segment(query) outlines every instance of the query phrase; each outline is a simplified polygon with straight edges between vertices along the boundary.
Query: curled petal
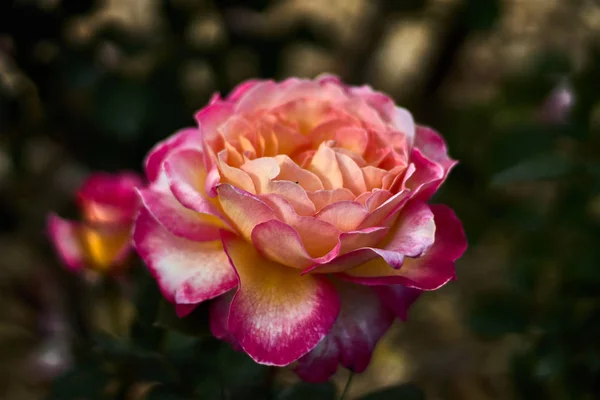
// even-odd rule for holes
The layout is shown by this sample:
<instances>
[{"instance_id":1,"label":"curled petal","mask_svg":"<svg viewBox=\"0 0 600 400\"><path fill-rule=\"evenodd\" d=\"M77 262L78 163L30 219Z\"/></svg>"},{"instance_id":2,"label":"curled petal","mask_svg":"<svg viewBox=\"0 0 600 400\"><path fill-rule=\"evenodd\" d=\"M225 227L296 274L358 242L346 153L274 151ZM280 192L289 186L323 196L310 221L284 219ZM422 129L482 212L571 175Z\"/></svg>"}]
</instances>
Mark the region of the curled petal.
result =
<instances>
[{"instance_id":1,"label":"curled petal","mask_svg":"<svg viewBox=\"0 0 600 400\"><path fill-rule=\"evenodd\" d=\"M271 260L290 267L303 269L315 263L321 263L326 262L336 256L339 251L334 251L321 258L315 258L311 257L303 243L300 235L296 230L286 223L276 220L270 220L256 226L252 232L252 241L256 249L262 254Z\"/></svg>"},{"instance_id":2,"label":"curled petal","mask_svg":"<svg viewBox=\"0 0 600 400\"><path fill-rule=\"evenodd\" d=\"M419 149L413 148L411 155L411 161L414 165L415 171L406 182L406 186L415 193L424 188L426 185L435 184L439 186L444 177L445 171L441 165L432 161L425 157Z\"/></svg>"},{"instance_id":3,"label":"curled petal","mask_svg":"<svg viewBox=\"0 0 600 400\"><path fill-rule=\"evenodd\" d=\"M302 242L310 255L315 258L321 257L328 253L338 245L338 241L341 231L329 223L312 217L300 216L288 201L276 195L260 196L271 208L276 214L278 219L291 226L300 236Z\"/></svg>"},{"instance_id":4,"label":"curled petal","mask_svg":"<svg viewBox=\"0 0 600 400\"><path fill-rule=\"evenodd\" d=\"M239 100L244 94L254 87L262 82L261 80L251 79L240 84L233 89L227 97L227 100L231 102L235 102Z\"/></svg>"},{"instance_id":5,"label":"curled petal","mask_svg":"<svg viewBox=\"0 0 600 400\"><path fill-rule=\"evenodd\" d=\"M228 120L234 114L234 107L232 104L225 102L215 102L197 113L195 117L199 127L203 140L208 142L212 141L217 134L218 128Z\"/></svg>"},{"instance_id":6,"label":"curled petal","mask_svg":"<svg viewBox=\"0 0 600 400\"><path fill-rule=\"evenodd\" d=\"M313 349L327 334L337 318L340 307L339 297L330 282L325 277L300 276L296 270L265 259L249 244L233 234L224 233L222 239L231 264L237 272L239 281L238 288L230 307L228 327L231 334L250 357L259 363L268 365L285 366L295 361Z\"/></svg>"},{"instance_id":7,"label":"curled petal","mask_svg":"<svg viewBox=\"0 0 600 400\"><path fill-rule=\"evenodd\" d=\"M235 168L228 165L226 159L227 155L225 151L219 153L217 160L217 166L221 179L220 183L227 183L240 188L251 193L257 193L253 182L250 176L244 171L238 168Z\"/></svg>"},{"instance_id":8,"label":"curled petal","mask_svg":"<svg viewBox=\"0 0 600 400\"><path fill-rule=\"evenodd\" d=\"M383 240L389 230L385 227L374 227L361 230L342 233L339 238L340 242L340 254L345 254L360 248L367 247L371 247L375 246Z\"/></svg>"},{"instance_id":9,"label":"curled petal","mask_svg":"<svg viewBox=\"0 0 600 400\"><path fill-rule=\"evenodd\" d=\"M450 208L440 205L431 206L436 226L435 243L419 258L406 258L400 269L390 269L388 264L381 258L376 258L356 268L344 271L343 277L354 282L370 285L402 284L408 287L424 290L435 290L454 278L455 274L454 262L461 256L466 249L467 243L461 223Z\"/></svg>"},{"instance_id":10,"label":"curled petal","mask_svg":"<svg viewBox=\"0 0 600 400\"><path fill-rule=\"evenodd\" d=\"M341 309L335 324L325 339L314 349L299 360L295 372L304 380L310 382L323 382L329 379L337 369L338 363L354 372L361 373L366 369L370 362L373 350L380 339L392 324L394 317L393 312L383 305L374 291L370 288L336 281L335 285L341 300Z\"/></svg>"},{"instance_id":11,"label":"curled petal","mask_svg":"<svg viewBox=\"0 0 600 400\"><path fill-rule=\"evenodd\" d=\"M266 221L277 218L275 212L264 202L252 194L228 184L222 184L217 187L218 198L224 213L232 223L239 233L248 240L250 240L252 232L255 226Z\"/></svg>"},{"instance_id":12,"label":"curled petal","mask_svg":"<svg viewBox=\"0 0 600 400\"><path fill-rule=\"evenodd\" d=\"M378 207L365 217L361 224L359 225L358 229L363 229L375 226L380 226L388 218L394 215L397 211L401 209L410 198L410 190L405 190L390 197ZM367 207L373 206L367 202Z\"/></svg>"},{"instance_id":13,"label":"curled petal","mask_svg":"<svg viewBox=\"0 0 600 400\"><path fill-rule=\"evenodd\" d=\"M184 147L201 148L202 144L200 138L200 133L197 128L186 128L177 132L167 139L155 145L150 151L144 162L146 177L151 183L158 179L161 169L162 163L167 156L172 150Z\"/></svg>"},{"instance_id":14,"label":"curled petal","mask_svg":"<svg viewBox=\"0 0 600 400\"><path fill-rule=\"evenodd\" d=\"M356 229L362 222L368 214L368 213L364 206L357 202L345 201L340 201L324 207L315 215L316 218L329 223L341 230L341 231L346 232Z\"/></svg>"},{"instance_id":15,"label":"curled petal","mask_svg":"<svg viewBox=\"0 0 600 400\"><path fill-rule=\"evenodd\" d=\"M171 302L178 304L196 304L220 295L234 288L237 284L237 278L229 264L220 241L196 242L181 238L173 235L159 224L144 208L139 214L135 225L133 237L136 249L157 281L165 298Z\"/></svg>"},{"instance_id":16,"label":"curled petal","mask_svg":"<svg viewBox=\"0 0 600 400\"><path fill-rule=\"evenodd\" d=\"M427 250L434 242L435 228L434 215L428 205L422 202L412 202L404 207L399 217L395 231L391 233L388 242L382 246L386 249L392 249L405 255L411 257L417 257Z\"/></svg>"},{"instance_id":17,"label":"curled petal","mask_svg":"<svg viewBox=\"0 0 600 400\"><path fill-rule=\"evenodd\" d=\"M77 223L65 220L54 214L50 214L47 223L49 236L58 253L63 263L71 270L76 271L82 269L85 265L85 257L84 252L79 234L79 228Z\"/></svg>"},{"instance_id":18,"label":"curled petal","mask_svg":"<svg viewBox=\"0 0 600 400\"><path fill-rule=\"evenodd\" d=\"M300 167L286 155L279 155L275 157L279 165L280 169L279 175L276 177L278 180L297 181L299 185L307 191L312 191L323 190L324 188L320 179L313 173Z\"/></svg>"},{"instance_id":19,"label":"curled petal","mask_svg":"<svg viewBox=\"0 0 600 400\"><path fill-rule=\"evenodd\" d=\"M145 208L156 220L174 235L191 240L198 241L206 241L217 240L220 236L218 230L226 225L220 219L213 215L199 213L182 206L172 193L165 191L152 188L138 190L138 193Z\"/></svg>"},{"instance_id":20,"label":"curled petal","mask_svg":"<svg viewBox=\"0 0 600 400\"><path fill-rule=\"evenodd\" d=\"M203 195L204 186L207 176L203 163L203 154L197 150L189 149L184 149L170 155L164 162L164 167L168 178L170 189L177 200L184 206L197 212L216 216L220 216L217 208Z\"/></svg>"},{"instance_id":21,"label":"curled petal","mask_svg":"<svg viewBox=\"0 0 600 400\"><path fill-rule=\"evenodd\" d=\"M337 202L344 201L352 201L355 197L353 193L349 189L343 188L338 189L330 190L321 190L307 193L309 197L315 206L315 209L318 211L328 205L333 204Z\"/></svg>"}]
</instances>

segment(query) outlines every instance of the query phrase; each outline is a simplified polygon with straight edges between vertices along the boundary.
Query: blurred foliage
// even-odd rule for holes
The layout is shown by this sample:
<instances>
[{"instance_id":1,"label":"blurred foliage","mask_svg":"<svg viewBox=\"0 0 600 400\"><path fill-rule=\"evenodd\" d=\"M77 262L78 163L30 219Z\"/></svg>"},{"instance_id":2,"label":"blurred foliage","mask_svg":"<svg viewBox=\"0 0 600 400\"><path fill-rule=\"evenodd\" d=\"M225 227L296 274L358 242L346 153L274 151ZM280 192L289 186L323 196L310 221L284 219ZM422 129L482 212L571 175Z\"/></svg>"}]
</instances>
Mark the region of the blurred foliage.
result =
<instances>
[{"instance_id":1,"label":"blurred foliage","mask_svg":"<svg viewBox=\"0 0 600 400\"><path fill-rule=\"evenodd\" d=\"M86 295L95 284L77 281L59 268L43 235L44 216L51 208L73 214L68 199L77 177L90 170L141 169L142 159L152 145L178 129L193 124L193 113L207 102L214 90L225 94L238 82L252 77L281 78L290 75L314 75L327 69L353 84L373 83L409 107L419 121L442 132L458 165L435 200L451 205L463 221L470 243L470 254L458 264L458 295L465 304L464 326L492 349L509 337L518 343L510 352L509 387L510 398L579 399L600 398L600 162L600 51L591 43L580 44L583 62L564 51L540 51L516 73L500 73L503 61L494 42L486 43L494 66L482 79L495 89L481 101L458 101L446 92L467 93L455 73L470 42L506 23L508 1L492 0L350 1L321 2L250 0L174 1L13 0L0 3L0 244L19 253L36 252L43 261L7 257L15 269L3 268L2 282L11 289L1 298L7 306L0 322L11 339L0 339L2 372L16 363L9 357L24 324L29 347L43 342L50 330L37 327L48 313L65 313L75 363L41 391L53 399L243 399L335 399L341 394L333 383L314 385L277 380L274 369L258 365L206 333L206 309L201 307L181 320L162 302L155 284L140 265L131 272L135 287L124 294L134 305L132 326L126 334L94 333ZM401 55L411 45L393 42L393 26L418 19L436 26L423 47L434 49L417 60L418 80L407 70L405 80L388 77L386 63L399 70L404 60L381 60L381 54ZM422 399L426 395L412 384L394 386L366 394L361 399ZM508 256L500 275L487 274L489 266L501 255L488 251L478 258L470 255L488 249L491 236ZM21 276L24 264L49 270L53 278L40 281ZM586 2L566 0L560 3L566 12ZM506 391L487 389L487 398L501 398ZM18 367L32 385L43 380ZM480 398L467 395L453 397L445 392L438 398ZM423 392L438 394L423 381ZM59 297L39 289L52 286ZM26 303L10 315L12 304ZM0 398L9 385L2 380Z\"/></svg>"}]
</instances>

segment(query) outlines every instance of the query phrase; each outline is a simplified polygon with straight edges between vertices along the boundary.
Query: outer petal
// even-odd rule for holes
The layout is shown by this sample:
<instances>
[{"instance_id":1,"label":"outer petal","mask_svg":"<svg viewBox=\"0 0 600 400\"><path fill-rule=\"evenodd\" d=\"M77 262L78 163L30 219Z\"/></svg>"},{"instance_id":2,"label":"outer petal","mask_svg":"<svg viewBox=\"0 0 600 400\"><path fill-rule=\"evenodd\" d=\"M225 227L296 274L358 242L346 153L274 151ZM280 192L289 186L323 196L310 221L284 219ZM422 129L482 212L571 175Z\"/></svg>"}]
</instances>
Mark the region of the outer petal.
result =
<instances>
[{"instance_id":1,"label":"outer petal","mask_svg":"<svg viewBox=\"0 0 600 400\"><path fill-rule=\"evenodd\" d=\"M407 319L408 310L413 303L420 297L422 291L417 289L406 287L402 285L387 285L385 286L375 286L373 288L379 296L382 303L387 307L394 312L395 315L404 321Z\"/></svg>"},{"instance_id":2,"label":"outer petal","mask_svg":"<svg viewBox=\"0 0 600 400\"><path fill-rule=\"evenodd\" d=\"M335 283L340 297L342 306L337 320L327 337L312 351L300 359L295 371L303 380L311 382L322 382L328 380L337 369L338 362L353 372L363 372L370 363L372 352L376 344L392 324L394 316L391 310L383 306L376 293L370 288L339 282Z\"/></svg>"},{"instance_id":3,"label":"outer petal","mask_svg":"<svg viewBox=\"0 0 600 400\"><path fill-rule=\"evenodd\" d=\"M137 211L139 203L134 188L143 186L142 180L136 173L130 172L123 172L116 174L111 174L102 172L93 174L86 180L78 192L77 197L78 202L88 222L97 223L115 223L130 224L134 217Z\"/></svg>"},{"instance_id":4,"label":"outer petal","mask_svg":"<svg viewBox=\"0 0 600 400\"><path fill-rule=\"evenodd\" d=\"M269 365L282 366L290 364L310 351L325 337L334 323L340 308L340 300L332 285L323 277L299 276L297 270L266 260L248 243L234 235L224 232L222 238L225 249L232 265L238 274L239 286L231 305L228 324L229 330L247 354L258 363Z\"/></svg>"},{"instance_id":5,"label":"outer petal","mask_svg":"<svg viewBox=\"0 0 600 400\"><path fill-rule=\"evenodd\" d=\"M210 304L209 313L209 323L212 334L217 338L225 341L231 344L232 348L239 351L243 351L239 344L229 331L228 325L229 315L231 303L235 293L236 292L232 290L212 300Z\"/></svg>"},{"instance_id":6,"label":"outer petal","mask_svg":"<svg viewBox=\"0 0 600 400\"><path fill-rule=\"evenodd\" d=\"M434 243L435 227L434 217L433 213L428 205L422 202L411 202L405 206L399 216L397 226L395 231L391 233L389 242L382 246L386 249L392 249L406 256L413 257L419 256L425 251Z\"/></svg>"},{"instance_id":7,"label":"outer petal","mask_svg":"<svg viewBox=\"0 0 600 400\"><path fill-rule=\"evenodd\" d=\"M79 228L77 223L65 220L54 214L50 214L47 223L49 237L53 243L62 261L70 270L77 271L83 268L85 264L84 252L79 234Z\"/></svg>"},{"instance_id":8,"label":"outer petal","mask_svg":"<svg viewBox=\"0 0 600 400\"><path fill-rule=\"evenodd\" d=\"M213 139L217 132L217 128L224 123L227 119L233 115L233 104L226 102L215 102L197 113L195 117L198 124L202 136L205 141L209 141Z\"/></svg>"},{"instance_id":9,"label":"outer petal","mask_svg":"<svg viewBox=\"0 0 600 400\"><path fill-rule=\"evenodd\" d=\"M203 153L193 149L185 149L171 153L164 163L164 166L171 190L179 202L186 207L198 212L211 215L220 216L218 211L214 204L209 201L204 194L204 186L207 176L203 162Z\"/></svg>"},{"instance_id":10,"label":"outer petal","mask_svg":"<svg viewBox=\"0 0 600 400\"><path fill-rule=\"evenodd\" d=\"M201 214L182 206L172 194L172 193L152 188L147 189L142 189L138 191L139 195L146 210L161 224L174 235L191 240L198 241L206 241L217 240L220 236L219 229L225 225L216 217L211 215Z\"/></svg>"},{"instance_id":11,"label":"outer petal","mask_svg":"<svg viewBox=\"0 0 600 400\"><path fill-rule=\"evenodd\" d=\"M373 285L402 284L406 286L423 290L434 290L442 286L455 277L454 263L463 253L466 249L467 244L462 225L451 209L441 205L431 206L433 212L436 225L435 241L432 247L419 258L406 258L400 269L393 270L381 259L375 259L357 268L345 271L343 277L354 282Z\"/></svg>"},{"instance_id":12,"label":"outer petal","mask_svg":"<svg viewBox=\"0 0 600 400\"><path fill-rule=\"evenodd\" d=\"M147 179L151 182L156 181L160 174L162 162L173 149L186 147L201 148L200 133L197 128L186 128L177 132L165 140L160 142L153 147L148 154L144 162L146 175Z\"/></svg>"},{"instance_id":13,"label":"outer petal","mask_svg":"<svg viewBox=\"0 0 600 400\"><path fill-rule=\"evenodd\" d=\"M431 129L426 127L418 127L416 132L415 147L420 149L423 154L429 159L437 163L444 170L441 178L427 184L420 189L419 197L423 199L429 199L438 189L445 180L451 170L458 162L450 158L447 151L445 143L441 136Z\"/></svg>"},{"instance_id":14,"label":"outer petal","mask_svg":"<svg viewBox=\"0 0 600 400\"><path fill-rule=\"evenodd\" d=\"M195 242L174 236L161 226L144 208L137 217L133 238L136 249L157 281L162 292L166 299L177 304L195 304L215 297L235 287L237 283L237 279L228 262L220 241L202 242Z\"/></svg>"}]
</instances>

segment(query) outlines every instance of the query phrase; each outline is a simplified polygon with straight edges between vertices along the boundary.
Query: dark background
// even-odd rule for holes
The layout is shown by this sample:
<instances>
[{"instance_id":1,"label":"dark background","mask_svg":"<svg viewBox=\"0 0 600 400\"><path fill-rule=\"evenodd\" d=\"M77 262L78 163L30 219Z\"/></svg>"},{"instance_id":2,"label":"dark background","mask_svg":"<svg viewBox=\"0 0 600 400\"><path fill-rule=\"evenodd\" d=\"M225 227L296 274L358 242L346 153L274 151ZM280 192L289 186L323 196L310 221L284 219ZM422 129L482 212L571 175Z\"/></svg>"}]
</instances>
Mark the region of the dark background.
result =
<instances>
[{"instance_id":1,"label":"dark background","mask_svg":"<svg viewBox=\"0 0 600 400\"><path fill-rule=\"evenodd\" d=\"M140 170L143 157L153 144L180 128L194 124L193 113L204 105L215 90L224 94L241 81L252 77L277 78L335 73L351 84L369 83L412 111L418 123L434 126L447 140L451 155L461 161L434 200L450 205L463 221L471 247L457 265L458 280L424 297L410 310L408 323L397 323L380 344L366 373L355 377L349 395L358 397L385 387L411 382L432 399L600 399L600 3L592 0L404 0L221 0L17 0L0 2L0 398L36 399L48 392L49 382L61 371L75 365L69 377L56 381L64 399L80 390L90 399L112 384L113 366L96 372L100 365L126 364L131 372L113 398L140 398L147 381L160 381L171 372L158 369L158 376L146 376L136 368L151 365L155 356L118 347L119 343L100 344L111 360L81 362L77 348L90 340L80 321L96 307L87 303L81 281L62 270L44 233L47 212L54 210L67 217L76 217L72 194L90 171ZM224 386L232 388L262 372L230 369L239 364L212 344L200 352L208 370L219 364L232 374ZM287 371L266 373L265 383L285 386L294 379ZM202 392L212 381L202 371L183 380ZM333 381L343 387L348 372L340 371ZM419 398L413 385L403 392L406 398Z\"/></svg>"}]
</instances>

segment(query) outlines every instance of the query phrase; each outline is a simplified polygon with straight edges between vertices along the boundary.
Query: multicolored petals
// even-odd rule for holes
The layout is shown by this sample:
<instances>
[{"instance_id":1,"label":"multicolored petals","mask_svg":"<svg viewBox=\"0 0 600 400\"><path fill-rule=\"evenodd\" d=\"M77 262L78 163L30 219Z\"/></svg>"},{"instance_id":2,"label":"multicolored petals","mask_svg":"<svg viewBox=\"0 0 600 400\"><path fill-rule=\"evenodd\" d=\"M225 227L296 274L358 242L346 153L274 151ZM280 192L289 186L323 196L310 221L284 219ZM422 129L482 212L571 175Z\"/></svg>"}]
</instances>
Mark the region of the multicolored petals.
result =
<instances>
[{"instance_id":1,"label":"multicolored petals","mask_svg":"<svg viewBox=\"0 0 600 400\"><path fill-rule=\"evenodd\" d=\"M218 240L220 236L219 229L224 226L223 222L218 218L212 215L198 213L181 205L170 191L166 191L152 188L144 189L138 191L141 200L146 210L162 225L169 231L177 236L191 240L200 241L205 241Z\"/></svg>"},{"instance_id":2,"label":"multicolored petals","mask_svg":"<svg viewBox=\"0 0 600 400\"><path fill-rule=\"evenodd\" d=\"M378 296L371 288L344 282L336 281L335 286L338 292L342 304L339 315L333 327L325 339L319 343L317 347L300 359L294 371L304 380L310 382L325 382L336 372L339 363L354 372L363 372L369 364L374 347L393 322L394 314L391 310L383 305Z\"/></svg>"},{"instance_id":3,"label":"multicolored petals","mask_svg":"<svg viewBox=\"0 0 600 400\"><path fill-rule=\"evenodd\" d=\"M135 229L135 244L169 300L175 303L178 316L188 315L198 302L211 298L210 321L212 333L264 365L283 366L298 361L296 372L307 381L325 381L342 365L359 373L368 366L374 346L396 317L405 318L407 310L423 290L434 290L454 277L454 263L467 246L460 223L449 209L425 204L454 165L440 136L430 129L416 126L410 112L395 105L392 99L368 86L350 88L331 75L310 80L293 77L282 82L254 80L241 84L228 96L214 95L207 106L196 114L198 129L180 132L157 146L147 160L146 170L152 185L139 191L144 206Z\"/></svg>"},{"instance_id":4,"label":"multicolored petals","mask_svg":"<svg viewBox=\"0 0 600 400\"><path fill-rule=\"evenodd\" d=\"M243 351L239 344L229 331L228 325L229 315L231 303L235 294L235 290L232 290L216 298L210 303L209 314L209 323L212 334L217 338L227 342L236 350Z\"/></svg>"},{"instance_id":5,"label":"multicolored petals","mask_svg":"<svg viewBox=\"0 0 600 400\"><path fill-rule=\"evenodd\" d=\"M195 304L218 296L233 288L237 285L237 278L230 266L220 241L198 242L188 240L173 235L158 223L148 211L142 210L137 218L133 237L136 249L157 281L164 296L167 300L177 304Z\"/></svg>"},{"instance_id":6,"label":"multicolored petals","mask_svg":"<svg viewBox=\"0 0 600 400\"><path fill-rule=\"evenodd\" d=\"M400 284L413 288L424 290L434 290L442 286L455 277L454 263L463 253L466 249L467 243L461 224L451 209L442 205L431 206L436 226L435 243L419 258L406 258L400 269L390 269L388 264L382 259L376 258L356 268L345 271L342 277L351 281L368 285L377 285Z\"/></svg>"},{"instance_id":7,"label":"multicolored petals","mask_svg":"<svg viewBox=\"0 0 600 400\"><path fill-rule=\"evenodd\" d=\"M83 219L88 223L109 224L121 224L126 225L131 223L137 211L138 205L138 200L134 189L143 185L141 178L136 174L132 172L122 172L114 174L99 172L91 175L83 184L77 194L77 201L83 215Z\"/></svg>"},{"instance_id":8,"label":"multicolored petals","mask_svg":"<svg viewBox=\"0 0 600 400\"><path fill-rule=\"evenodd\" d=\"M340 299L330 282L325 277L300 276L296 270L263 258L252 245L232 234L224 232L222 238L224 247L231 263L237 273L239 282L238 289L230 306L228 325L229 331L246 353L258 363L279 366L288 365L313 349L328 333L335 321L340 309Z\"/></svg>"},{"instance_id":9,"label":"multicolored petals","mask_svg":"<svg viewBox=\"0 0 600 400\"><path fill-rule=\"evenodd\" d=\"M74 271L79 270L85 266L85 257L81 242L77 223L71 222L63 219L52 213L48 218L48 233L50 238L57 250L62 262L70 269Z\"/></svg>"},{"instance_id":10,"label":"multicolored petals","mask_svg":"<svg viewBox=\"0 0 600 400\"><path fill-rule=\"evenodd\" d=\"M218 198L224 213L229 219L240 234L248 240L251 240L252 231L256 225L272 219L276 219L276 215L272 209L265 203L252 194L228 184L222 184L217 187L218 194Z\"/></svg>"},{"instance_id":11,"label":"multicolored petals","mask_svg":"<svg viewBox=\"0 0 600 400\"><path fill-rule=\"evenodd\" d=\"M170 152L174 149L186 148L188 147L197 148L201 148L201 144L200 133L197 128L186 128L177 132L167 139L155 145L149 153L144 162L146 175L149 182L155 182L158 178L162 167L162 163Z\"/></svg>"},{"instance_id":12,"label":"multicolored petals","mask_svg":"<svg viewBox=\"0 0 600 400\"><path fill-rule=\"evenodd\" d=\"M412 305L420 296L423 292L419 289L411 288L399 284L394 285L374 286L373 289L379 296L381 302L393 312L396 316L404 321L407 320L409 309Z\"/></svg>"},{"instance_id":13,"label":"multicolored petals","mask_svg":"<svg viewBox=\"0 0 600 400\"><path fill-rule=\"evenodd\" d=\"M207 176L203 162L203 153L193 149L185 149L173 153L164 161L164 168L172 193L182 205L188 208L201 213L216 215L218 214L216 207L208 200L204 194L204 186Z\"/></svg>"}]
</instances>

